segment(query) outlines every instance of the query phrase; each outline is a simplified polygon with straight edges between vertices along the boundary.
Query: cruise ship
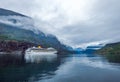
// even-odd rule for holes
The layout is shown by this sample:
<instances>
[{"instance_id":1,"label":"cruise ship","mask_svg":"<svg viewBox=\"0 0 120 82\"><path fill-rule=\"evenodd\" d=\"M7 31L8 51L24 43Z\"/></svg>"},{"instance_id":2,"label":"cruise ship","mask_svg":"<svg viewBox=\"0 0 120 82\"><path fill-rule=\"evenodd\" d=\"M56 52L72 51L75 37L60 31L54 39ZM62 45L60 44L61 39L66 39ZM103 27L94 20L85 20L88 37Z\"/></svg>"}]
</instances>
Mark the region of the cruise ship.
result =
<instances>
[{"instance_id":1,"label":"cruise ship","mask_svg":"<svg viewBox=\"0 0 120 82\"><path fill-rule=\"evenodd\" d=\"M27 63L39 63L44 60L45 61L53 61L57 56L57 50L56 50L53 48L43 48L39 46L40 47L33 47L26 50L25 55L25 59Z\"/></svg>"},{"instance_id":2,"label":"cruise ship","mask_svg":"<svg viewBox=\"0 0 120 82\"><path fill-rule=\"evenodd\" d=\"M57 52L57 50L51 47L49 48L43 48L39 46L37 47L33 47L26 50L26 53L29 54L29 53L36 54L41 54L39 55L43 54L41 55L46 54L56 54Z\"/></svg>"}]
</instances>

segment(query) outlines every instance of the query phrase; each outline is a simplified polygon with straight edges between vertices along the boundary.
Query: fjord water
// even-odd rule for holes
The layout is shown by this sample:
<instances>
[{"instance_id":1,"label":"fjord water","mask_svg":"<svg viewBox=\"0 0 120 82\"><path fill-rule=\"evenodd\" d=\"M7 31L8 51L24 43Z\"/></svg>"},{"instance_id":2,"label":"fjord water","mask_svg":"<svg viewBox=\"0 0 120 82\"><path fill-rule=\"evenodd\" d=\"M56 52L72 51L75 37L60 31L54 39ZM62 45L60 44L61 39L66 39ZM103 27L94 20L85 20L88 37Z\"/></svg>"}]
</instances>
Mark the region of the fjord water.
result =
<instances>
[{"instance_id":1,"label":"fjord water","mask_svg":"<svg viewBox=\"0 0 120 82\"><path fill-rule=\"evenodd\" d=\"M120 82L120 65L118 64L113 63L109 63L104 57L98 55L90 54L70 54L68 55L54 55L50 57L46 56L42 57L41 56L38 62L38 58L40 57L32 57L31 60L32 62L24 64L25 65L17 66L10 66L2 68L0 68L0 82Z\"/></svg>"}]
</instances>

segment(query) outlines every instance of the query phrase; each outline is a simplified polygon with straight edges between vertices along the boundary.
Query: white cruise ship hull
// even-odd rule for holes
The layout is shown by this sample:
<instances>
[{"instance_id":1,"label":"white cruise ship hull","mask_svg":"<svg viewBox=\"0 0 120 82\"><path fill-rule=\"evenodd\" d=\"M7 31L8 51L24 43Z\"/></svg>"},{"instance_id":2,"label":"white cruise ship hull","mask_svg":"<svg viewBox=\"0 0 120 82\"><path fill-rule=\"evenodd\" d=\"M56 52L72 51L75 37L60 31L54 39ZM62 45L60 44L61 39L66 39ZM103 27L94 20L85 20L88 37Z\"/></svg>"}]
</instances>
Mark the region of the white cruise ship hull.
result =
<instances>
[{"instance_id":1,"label":"white cruise ship hull","mask_svg":"<svg viewBox=\"0 0 120 82\"><path fill-rule=\"evenodd\" d=\"M50 55L58 53L56 52L58 51L48 52L41 52L43 51L37 52L32 51L30 52L26 52L26 54L31 54L42 55L46 55L46 54Z\"/></svg>"},{"instance_id":2,"label":"white cruise ship hull","mask_svg":"<svg viewBox=\"0 0 120 82\"><path fill-rule=\"evenodd\" d=\"M26 62L31 63L39 63L44 60L49 61L50 61L54 60L57 56L57 53L56 55L57 51L55 50L45 50L47 49L41 50L43 49L39 50L40 49L36 50L29 49L27 50L26 50L25 54L25 58Z\"/></svg>"}]
</instances>

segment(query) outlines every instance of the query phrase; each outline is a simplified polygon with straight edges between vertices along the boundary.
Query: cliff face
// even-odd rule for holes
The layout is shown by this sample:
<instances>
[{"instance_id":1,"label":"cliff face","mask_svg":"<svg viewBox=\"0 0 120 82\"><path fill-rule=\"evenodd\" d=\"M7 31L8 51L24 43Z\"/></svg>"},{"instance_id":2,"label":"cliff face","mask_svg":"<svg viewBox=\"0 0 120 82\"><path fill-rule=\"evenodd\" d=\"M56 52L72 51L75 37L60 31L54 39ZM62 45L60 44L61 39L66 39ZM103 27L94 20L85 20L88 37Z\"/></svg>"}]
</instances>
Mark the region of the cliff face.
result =
<instances>
[{"instance_id":1,"label":"cliff face","mask_svg":"<svg viewBox=\"0 0 120 82\"><path fill-rule=\"evenodd\" d=\"M0 41L0 52L10 52L20 50L18 51L23 51L30 47L34 46L35 44L30 43L26 42L19 41L9 40L4 40Z\"/></svg>"}]
</instances>

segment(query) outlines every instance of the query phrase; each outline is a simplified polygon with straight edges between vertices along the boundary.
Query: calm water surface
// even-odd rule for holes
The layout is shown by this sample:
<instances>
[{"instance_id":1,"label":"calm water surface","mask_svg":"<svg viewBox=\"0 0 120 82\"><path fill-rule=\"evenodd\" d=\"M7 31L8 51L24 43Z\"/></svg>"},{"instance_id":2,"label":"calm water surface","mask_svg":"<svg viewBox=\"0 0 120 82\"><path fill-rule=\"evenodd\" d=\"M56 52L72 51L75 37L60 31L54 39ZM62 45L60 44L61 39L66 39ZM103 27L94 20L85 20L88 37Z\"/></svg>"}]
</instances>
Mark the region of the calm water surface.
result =
<instances>
[{"instance_id":1,"label":"calm water surface","mask_svg":"<svg viewBox=\"0 0 120 82\"><path fill-rule=\"evenodd\" d=\"M0 68L0 82L120 82L120 65L118 64L110 63L103 57L97 55L89 54L69 54L71 55L66 55L56 56L58 55L39 57L40 56L34 57L33 56L30 60L29 58L29 62L32 61L30 62L32 63L27 63L21 66L10 66L2 68Z\"/></svg>"}]
</instances>

